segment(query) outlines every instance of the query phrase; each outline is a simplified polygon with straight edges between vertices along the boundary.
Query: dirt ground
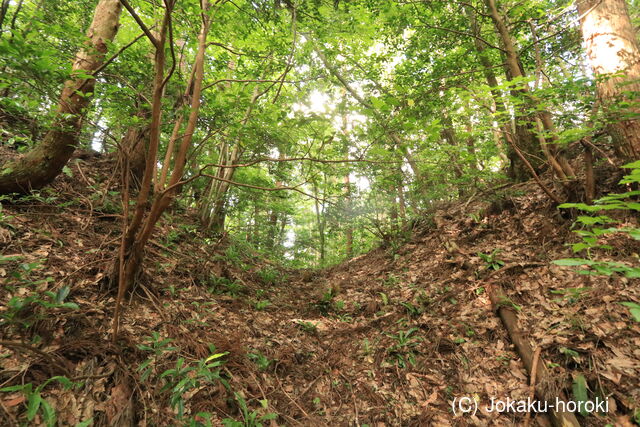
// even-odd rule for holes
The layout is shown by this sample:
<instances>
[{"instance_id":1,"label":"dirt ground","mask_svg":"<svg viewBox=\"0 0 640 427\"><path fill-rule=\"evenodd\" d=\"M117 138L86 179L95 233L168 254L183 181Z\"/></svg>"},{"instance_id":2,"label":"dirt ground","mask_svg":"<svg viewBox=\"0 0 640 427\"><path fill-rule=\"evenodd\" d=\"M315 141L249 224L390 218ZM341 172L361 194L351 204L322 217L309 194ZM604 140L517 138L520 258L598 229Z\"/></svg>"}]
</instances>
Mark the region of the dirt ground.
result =
<instances>
[{"instance_id":1,"label":"dirt ground","mask_svg":"<svg viewBox=\"0 0 640 427\"><path fill-rule=\"evenodd\" d=\"M94 425L207 425L220 425L225 417L247 423L251 416L277 415L263 425L348 426L549 425L546 417L534 414L486 412L490 399L525 399L531 395L529 376L487 294L488 286L499 283L512 304L521 330L551 372L554 389L564 390L571 399L575 377L584 376L589 394L610 399L609 412L577 417L583 426L631 425L640 406L640 324L633 321L622 301L640 302L639 281L622 278L586 276L549 262L573 255L566 242L578 240L570 231L572 221L561 217L532 182L438 207L424 215L403 243L384 247L324 271L285 271L247 251L230 253L227 242L202 234L191 212L175 211L164 218L146 254L144 275L125 303L118 342L110 342L115 295L107 280L120 237L119 203L109 158L73 163L70 174L59 177L52 192L15 201L4 200L0 220L0 271L3 323L0 333L0 389L30 383L36 386L57 375L71 379L73 386L53 381L40 390L42 397L57 414L58 425L73 425L91 419ZM0 392L0 425L45 425L41 410L26 423L29 401L20 390ZM192 387L179 394L165 387L175 366L194 366L206 359L221 362L217 376L205 381L197 369L182 375ZM47 307L35 300L11 312L9 301L15 296L44 295L47 290L60 300L78 305ZM613 235L616 249L606 256L638 264L638 246ZM463 396L473 398L481 408L474 414L454 414L452 403ZM179 421L174 396L183 402L183 421ZM37 319L25 325L20 319ZM8 312L18 313L7 321Z\"/></svg>"}]
</instances>

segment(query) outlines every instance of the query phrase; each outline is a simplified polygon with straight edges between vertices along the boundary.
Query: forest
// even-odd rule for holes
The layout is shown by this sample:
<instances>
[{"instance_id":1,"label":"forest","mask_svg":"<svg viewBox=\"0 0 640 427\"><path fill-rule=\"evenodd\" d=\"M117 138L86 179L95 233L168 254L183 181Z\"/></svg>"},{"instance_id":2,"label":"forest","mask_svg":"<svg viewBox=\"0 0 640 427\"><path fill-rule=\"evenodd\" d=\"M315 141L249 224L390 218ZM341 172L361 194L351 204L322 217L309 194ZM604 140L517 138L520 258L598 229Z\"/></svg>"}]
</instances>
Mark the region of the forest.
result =
<instances>
[{"instance_id":1,"label":"forest","mask_svg":"<svg viewBox=\"0 0 640 427\"><path fill-rule=\"evenodd\" d=\"M640 426L640 4L639 0L0 0L0 425L5 426L571 426Z\"/></svg>"}]
</instances>

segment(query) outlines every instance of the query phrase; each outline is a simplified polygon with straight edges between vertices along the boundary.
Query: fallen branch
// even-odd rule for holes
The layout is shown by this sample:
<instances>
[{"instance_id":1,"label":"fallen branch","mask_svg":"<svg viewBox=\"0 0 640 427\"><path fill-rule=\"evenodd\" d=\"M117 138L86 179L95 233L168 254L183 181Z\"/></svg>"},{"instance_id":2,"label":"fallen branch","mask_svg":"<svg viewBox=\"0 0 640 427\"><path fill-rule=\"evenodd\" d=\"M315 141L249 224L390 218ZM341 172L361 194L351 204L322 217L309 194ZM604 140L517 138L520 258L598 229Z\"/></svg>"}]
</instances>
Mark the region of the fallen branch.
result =
<instances>
[{"instance_id":1,"label":"fallen branch","mask_svg":"<svg viewBox=\"0 0 640 427\"><path fill-rule=\"evenodd\" d=\"M573 412L559 411L556 407L556 400L567 401L566 397L562 391L555 393L548 386L553 382L549 371L541 357L536 358L533 350L529 342L518 326L518 319L514 309L504 303L508 300L499 284L492 283L488 283L486 288L494 310L500 317L531 379L531 383L535 389L535 392L539 399L547 402L550 408L554 408L549 412L553 425L561 427L579 427L580 425ZM537 381L533 380L537 377Z\"/></svg>"}]
</instances>

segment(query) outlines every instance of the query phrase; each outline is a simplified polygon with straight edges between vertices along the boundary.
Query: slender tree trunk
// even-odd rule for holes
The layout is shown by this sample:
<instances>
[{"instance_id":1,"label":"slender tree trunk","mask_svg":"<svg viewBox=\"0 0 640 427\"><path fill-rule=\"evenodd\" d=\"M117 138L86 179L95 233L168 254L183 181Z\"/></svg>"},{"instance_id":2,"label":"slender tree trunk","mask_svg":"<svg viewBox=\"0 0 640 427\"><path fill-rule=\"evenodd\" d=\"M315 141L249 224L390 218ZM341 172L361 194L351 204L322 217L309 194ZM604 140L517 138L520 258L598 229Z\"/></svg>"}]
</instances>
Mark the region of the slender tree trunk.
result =
<instances>
[{"instance_id":1,"label":"slender tree trunk","mask_svg":"<svg viewBox=\"0 0 640 427\"><path fill-rule=\"evenodd\" d=\"M351 210L352 212L351 199L351 185L349 173L347 172L344 177L345 198L346 212L346 219L347 223L345 231L345 254L347 259L351 259L353 256L353 232L352 217Z\"/></svg>"},{"instance_id":2,"label":"slender tree trunk","mask_svg":"<svg viewBox=\"0 0 640 427\"><path fill-rule=\"evenodd\" d=\"M223 178L216 183L213 183L214 187L212 187L213 191L212 197L213 205L209 227L216 233L222 233L224 230L225 217L226 217L225 209L227 194L231 184L230 182L233 178L236 168L232 167L219 168L216 175ZM260 95L257 85L253 91L249 106L245 112L244 116L241 122L242 127L247 124L251 116L254 106ZM243 151L240 140L238 138L229 158L225 160L225 165L230 166L237 164Z\"/></svg>"},{"instance_id":3,"label":"slender tree trunk","mask_svg":"<svg viewBox=\"0 0 640 427\"><path fill-rule=\"evenodd\" d=\"M532 113L527 110L534 109L538 110L538 102L529 92L528 85L517 90L516 95L520 95L525 100L523 110L516 116L516 126L520 153L526 153L530 159L529 162L536 172L540 162L536 161L542 152L548 160L557 176L563 181L576 175L564 156L557 147L557 136L551 115L548 111L542 110L537 113ZM516 48L503 18L499 11L495 0L484 0L503 46L506 59L506 69L509 80L526 76L521 65ZM545 140L542 135L542 130L550 135L550 141ZM544 129L538 129L536 137L536 125L539 121ZM523 171L523 165L519 164L518 169Z\"/></svg>"},{"instance_id":4,"label":"slender tree trunk","mask_svg":"<svg viewBox=\"0 0 640 427\"><path fill-rule=\"evenodd\" d=\"M210 28L209 3L205 0L202 4L202 22L198 40L198 47L194 64L194 87L188 120L174 159L174 167L166 187L155 193L150 208L149 206L154 166L157 162L160 138L163 93L167 78L164 74L166 58L165 46L174 3L170 2L171 7L167 7L159 33L154 43L156 48L154 85L152 106L150 139L142 185L136 203L136 208L123 242L124 266L115 271L124 271L124 277L118 277L118 299L121 300L123 294L135 280L140 270L145 246L150 238L160 217L170 205L180 190L188 153L196 126L200 108L207 34Z\"/></svg>"},{"instance_id":5,"label":"slender tree trunk","mask_svg":"<svg viewBox=\"0 0 640 427\"><path fill-rule=\"evenodd\" d=\"M460 161L458 152L459 148L459 144L452 120L446 112L443 112L442 119L441 137L449 144L448 153L453 170L454 175L457 181L455 186L457 187L459 196L463 196L464 192L462 183L461 181L464 174Z\"/></svg>"},{"instance_id":6,"label":"slender tree trunk","mask_svg":"<svg viewBox=\"0 0 640 427\"><path fill-rule=\"evenodd\" d=\"M1 33L2 29L8 10L10 4L10 0L2 0L2 2L0 5L0 31Z\"/></svg>"},{"instance_id":7,"label":"slender tree trunk","mask_svg":"<svg viewBox=\"0 0 640 427\"><path fill-rule=\"evenodd\" d=\"M278 220L279 214L277 206L272 207L269 217L268 229L267 240L266 244L269 249L273 249L276 245L277 236ZM285 159L285 153L283 150L279 150L279 159L281 160ZM275 182L275 187L277 188L282 186L283 182L278 178ZM278 200L279 196L277 194L271 199L273 203Z\"/></svg>"},{"instance_id":8,"label":"slender tree trunk","mask_svg":"<svg viewBox=\"0 0 640 427\"><path fill-rule=\"evenodd\" d=\"M60 99L57 114L53 127L36 147L27 153L0 166L0 194L29 192L32 188L39 188L49 183L60 173L78 145L82 122L86 109L90 103L95 86L95 78L77 78L66 82ZM87 33L88 39L85 46L76 56L72 70L86 75L94 73L103 63L109 42L113 41L117 31L122 6L119 0L100 0L96 7L92 23Z\"/></svg>"},{"instance_id":9,"label":"slender tree trunk","mask_svg":"<svg viewBox=\"0 0 640 427\"><path fill-rule=\"evenodd\" d=\"M397 184L397 188L398 206L399 214L401 221L403 230L407 221L406 209L406 205L404 193L404 189L403 174L401 168L399 168L398 171L399 176Z\"/></svg>"},{"instance_id":10,"label":"slender tree trunk","mask_svg":"<svg viewBox=\"0 0 640 427\"><path fill-rule=\"evenodd\" d=\"M515 138L511 138L513 142L518 145L520 152L526 155L537 173L540 167L541 151L534 134L533 119L527 111L526 105L516 112L515 123ZM516 50L506 25L498 10L495 0L485 0L486 5L503 46L508 80L512 80L516 78L524 77ZM519 182L529 179L529 173L527 168L518 155L516 155L512 148L509 154L511 162L510 173L510 177L516 181ZM514 97L526 97L526 86L519 90L512 90Z\"/></svg>"},{"instance_id":11,"label":"slender tree trunk","mask_svg":"<svg viewBox=\"0 0 640 427\"><path fill-rule=\"evenodd\" d=\"M128 160L129 172L131 176L131 181L134 187L139 188L144 174L146 161L146 154L149 143L149 139L150 125L148 121L150 117L150 111L145 108L141 108L135 115L140 118L142 123L130 127L125 134L121 142L122 157L127 156ZM120 164L124 166L125 162L123 160Z\"/></svg>"},{"instance_id":12,"label":"slender tree trunk","mask_svg":"<svg viewBox=\"0 0 640 427\"><path fill-rule=\"evenodd\" d=\"M625 0L581 0L576 2L580 19L581 30L590 64L596 76L603 78L597 81L597 91L603 107L611 123L608 130L620 155L627 159L640 159L640 49L636 32L630 20L628 9ZM617 101L626 101L632 105L621 109L614 106Z\"/></svg>"},{"instance_id":13,"label":"slender tree trunk","mask_svg":"<svg viewBox=\"0 0 640 427\"><path fill-rule=\"evenodd\" d=\"M319 195L317 184L314 183L313 185L315 200L314 198L315 205L315 209L317 226L319 238L319 265L322 267L325 263L325 234L324 203L321 205L318 199Z\"/></svg>"},{"instance_id":14,"label":"slender tree trunk","mask_svg":"<svg viewBox=\"0 0 640 427\"><path fill-rule=\"evenodd\" d=\"M426 197L426 187L424 185L426 178L420 169L415 159L404 141L398 135L395 131L389 128L386 118L374 108L371 102L359 95L344 77L337 67L330 63L324 54L320 49L316 48L314 50L329 73L335 77L351 95L359 103L366 108L370 109L373 113L374 117L378 123L384 130L390 141L398 147L403 154L411 168L421 193Z\"/></svg>"},{"instance_id":15,"label":"slender tree trunk","mask_svg":"<svg viewBox=\"0 0 640 427\"><path fill-rule=\"evenodd\" d=\"M527 179L528 173L521 174L524 170L517 167L520 160L508 142L508 134L515 135L515 133L506 122L508 116L503 97L498 89L498 81L494 71L493 65L483 42L477 38L474 38L474 45L478 55L479 61L484 69L484 75L491 92L493 100L493 113L495 117L495 123L493 127L494 140L500 152L500 156L505 162L509 164L508 174L511 179L515 181L522 181ZM469 7L467 12L471 26L472 33L477 36L481 35L475 11Z\"/></svg>"}]
</instances>

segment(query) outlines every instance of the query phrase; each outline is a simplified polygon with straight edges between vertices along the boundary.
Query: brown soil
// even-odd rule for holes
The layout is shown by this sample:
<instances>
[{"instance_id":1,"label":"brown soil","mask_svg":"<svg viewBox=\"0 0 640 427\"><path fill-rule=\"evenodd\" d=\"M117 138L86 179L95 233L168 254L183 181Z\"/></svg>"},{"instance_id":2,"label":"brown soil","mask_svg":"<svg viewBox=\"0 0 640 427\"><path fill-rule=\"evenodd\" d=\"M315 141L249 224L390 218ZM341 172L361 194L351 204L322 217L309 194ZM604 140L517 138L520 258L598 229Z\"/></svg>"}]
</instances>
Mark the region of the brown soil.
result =
<instances>
[{"instance_id":1,"label":"brown soil","mask_svg":"<svg viewBox=\"0 0 640 427\"><path fill-rule=\"evenodd\" d=\"M74 162L71 176L60 176L54 186L55 201L45 190L39 196L6 203L0 217L0 255L19 255L21 259L0 264L2 302L13 297L70 287L68 299L80 307L47 309L32 303L21 309L13 324L0 328L0 388L29 383L38 384L60 374L84 385L68 390L54 381L41 392L57 413L60 425L72 425L92 417L95 425L179 425L160 376L182 358L192 366L211 355L210 343L218 354L226 351L222 373L229 383L229 390L219 382L199 385L183 394L186 418L204 421L203 411L212 414L212 425L220 425L223 418L243 419L234 391L243 394L250 411L279 415L271 425L339 426L518 425L546 425L542 416L480 411L473 415L454 415L450 406L455 397L470 396L487 405L490 398L526 399L530 394L529 378L485 292L489 283L499 283L516 309L521 328L552 371L556 388L571 395L572 377L583 374L591 391L610 398L610 413L578 418L583 425L629 425L640 405L640 328L620 301L640 302L638 280L585 276L549 263L572 255L565 242L577 240L570 231L571 221L559 217L533 182L508 188L492 201L466 201L441 207L415 228L413 236L400 246L379 249L317 274L281 270L278 283L268 283L261 271L275 268L252 253L242 253L236 260L223 256L226 244L197 230L197 221L189 212L174 211L163 220L146 254L144 276L124 306L120 337L114 345L110 336L114 299L105 280L117 248L120 230L119 196L103 190L115 190L111 158ZM26 403L20 392L1 392L0 425L11 425L25 419ZM151 354L139 347L155 331L178 349L159 355L148 378L143 380L139 367ZM638 245L615 236L617 251L609 256L637 264ZM505 265L495 274L477 253L491 254ZM39 261L43 264L19 280L14 274L22 264ZM27 327L17 326L19 319L33 318L34 313L47 313ZM219 284L234 281L241 289L223 294ZM261 368L252 354L268 359ZM44 423L40 413L31 423ZM270 301L266 307L258 307L258 301Z\"/></svg>"}]
</instances>

